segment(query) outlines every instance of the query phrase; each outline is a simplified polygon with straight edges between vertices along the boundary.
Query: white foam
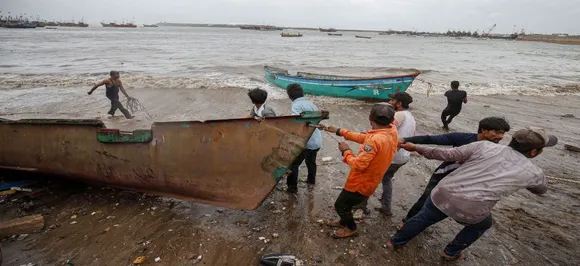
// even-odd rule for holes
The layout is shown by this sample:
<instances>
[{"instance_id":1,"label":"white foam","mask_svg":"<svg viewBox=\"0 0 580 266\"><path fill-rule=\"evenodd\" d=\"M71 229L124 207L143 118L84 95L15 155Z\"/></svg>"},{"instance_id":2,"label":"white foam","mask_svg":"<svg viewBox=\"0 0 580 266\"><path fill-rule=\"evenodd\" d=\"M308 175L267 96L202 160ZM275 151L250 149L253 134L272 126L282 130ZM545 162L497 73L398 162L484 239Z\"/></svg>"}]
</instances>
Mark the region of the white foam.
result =
<instances>
[{"instance_id":1,"label":"white foam","mask_svg":"<svg viewBox=\"0 0 580 266\"><path fill-rule=\"evenodd\" d=\"M466 91L470 95L519 95L542 96L569 95L580 95L580 87L576 85L546 85L530 86L506 84L482 83L466 83L461 85L460 89ZM416 93L434 95L439 95L443 94L450 89L449 84L434 84L430 87L428 83L416 81L406 90L410 93ZM567 89L563 89L562 87L567 87Z\"/></svg>"},{"instance_id":2,"label":"white foam","mask_svg":"<svg viewBox=\"0 0 580 266\"><path fill-rule=\"evenodd\" d=\"M283 89L267 82L262 75L227 74L215 72L193 73L186 76L162 76L138 74L123 74L122 78L125 88L132 89L219 89L227 87L237 87L241 89L250 89L258 87L267 90L271 99L286 99L287 95ZM96 83L107 77L107 74L99 75L92 73L71 75L57 74L0 74L0 88L5 90L49 87L54 88L81 88L88 89ZM543 96L564 95L580 95L580 86L576 84L532 85L482 83L462 83L460 88L467 91L469 95L539 95ZM442 94L449 89L449 84L434 83L430 89L429 84L416 79L408 91L412 93Z\"/></svg>"}]
</instances>

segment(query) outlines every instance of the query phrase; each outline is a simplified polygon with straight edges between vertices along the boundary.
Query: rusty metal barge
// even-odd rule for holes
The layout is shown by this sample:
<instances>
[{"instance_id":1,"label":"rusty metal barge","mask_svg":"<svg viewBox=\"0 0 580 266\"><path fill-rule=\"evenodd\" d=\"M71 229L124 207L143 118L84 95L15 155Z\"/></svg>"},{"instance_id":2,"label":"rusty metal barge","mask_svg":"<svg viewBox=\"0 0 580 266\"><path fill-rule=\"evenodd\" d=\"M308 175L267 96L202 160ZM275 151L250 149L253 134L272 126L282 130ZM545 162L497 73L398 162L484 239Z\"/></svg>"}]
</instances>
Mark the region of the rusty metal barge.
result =
<instances>
[{"instance_id":1,"label":"rusty metal barge","mask_svg":"<svg viewBox=\"0 0 580 266\"><path fill-rule=\"evenodd\" d=\"M202 121L156 122L148 129L127 132L105 127L101 120L49 119L0 120L0 168L47 173L87 182L108 185L125 189L190 200L206 204L237 209L256 209L273 189L277 182L287 174L290 164L302 151L315 128L310 126L328 118L328 111L305 112L298 116L285 116L269 118L260 121L252 118Z\"/></svg>"}]
</instances>

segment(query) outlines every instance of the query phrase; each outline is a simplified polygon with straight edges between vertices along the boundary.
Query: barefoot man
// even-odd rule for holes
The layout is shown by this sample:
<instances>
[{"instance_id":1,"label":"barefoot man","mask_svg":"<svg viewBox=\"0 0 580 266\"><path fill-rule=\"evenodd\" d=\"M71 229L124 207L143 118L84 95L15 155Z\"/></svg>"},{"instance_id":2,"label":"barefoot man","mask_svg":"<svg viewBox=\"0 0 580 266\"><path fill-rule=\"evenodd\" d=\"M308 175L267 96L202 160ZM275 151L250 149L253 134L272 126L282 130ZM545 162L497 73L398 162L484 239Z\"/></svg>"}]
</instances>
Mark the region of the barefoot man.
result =
<instances>
[{"instance_id":1,"label":"barefoot man","mask_svg":"<svg viewBox=\"0 0 580 266\"><path fill-rule=\"evenodd\" d=\"M479 239L492 225L492 218L491 211L497 202L519 190L525 188L535 194L544 194L547 190L547 179L542 170L529 159L539 156L545 147L551 147L557 144L558 140L555 136L547 134L543 129L535 128L526 128L515 132L510 143L506 146L488 141L478 141L455 148L447 149L431 147L410 143L400 144L400 147L410 151L416 151L427 159L463 162L460 166L437 184L418 213L406 222L387 243L387 247L393 249L402 247L427 228L449 217L465 226L447 246L441 256L446 260L456 260L460 258L462 251Z\"/></svg>"},{"instance_id":2,"label":"barefoot man","mask_svg":"<svg viewBox=\"0 0 580 266\"><path fill-rule=\"evenodd\" d=\"M399 138L399 143L402 144L408 142L416 144L437 145L445 145L457 147L469 144L478 141L490 141L498 144L503 138L504 134L510 130L510 125L504 118L498 117L486 117L480 121L477 133L472 133L456 132L440 135L430 135L407 137ZM403 223L415 216L420 211L428 197L430 197L431 192L440 181L452 172L458 168L461 164L455 161L446 161L436 168L426 186L423 193L417 201L411 208L403 219ZM402 227L401 223L398 228Z\"/></svg>"},{"instance_id":3,"label":"barefoot man","mask_svg":"<svg viewBox=\"0 0 580 266\"><path fill-rule=\"evenodd\" d=\"M94 90L103 85L105 85L106 89L106 94L107 98L111 101L111 107L108 113L113 117L118 108L128 120L134 118L129 111L125 109L119 100L119 90L129 99L131 98L126 92L120 79L120 75L118 71L110 71L110 78L104 80L94 85L88 93L88 96L92 94Z\"/></svg>"}]
</instances>

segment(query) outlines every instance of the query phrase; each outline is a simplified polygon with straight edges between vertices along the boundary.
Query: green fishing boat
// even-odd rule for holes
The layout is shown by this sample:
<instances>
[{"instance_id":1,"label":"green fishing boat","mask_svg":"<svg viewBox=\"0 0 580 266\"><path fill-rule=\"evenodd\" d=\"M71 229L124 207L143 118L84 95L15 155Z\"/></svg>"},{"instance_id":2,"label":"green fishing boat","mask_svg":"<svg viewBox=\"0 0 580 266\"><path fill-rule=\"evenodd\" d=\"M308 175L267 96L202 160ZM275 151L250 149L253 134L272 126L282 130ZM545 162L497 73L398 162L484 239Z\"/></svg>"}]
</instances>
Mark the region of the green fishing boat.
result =
<instances>
[{"instance_id":1,"label":"green fishing boat","mask_svg":"<svg viewBox=\"0 0 580 266\"><path fill-rule=\"evenodd\" d=\"M384 101L389 99L388 94L406 91L421 71L413 69L413 73L393 76L359 77L340 76L299 72L295 75L291 75L287 70L273 67L264 66L265 78L271 83L281 88L286 88L289 84L296 83L300 84L303 88L305 93L314 95L356 99L368 101Z\"/></svg>"}]
</instances>

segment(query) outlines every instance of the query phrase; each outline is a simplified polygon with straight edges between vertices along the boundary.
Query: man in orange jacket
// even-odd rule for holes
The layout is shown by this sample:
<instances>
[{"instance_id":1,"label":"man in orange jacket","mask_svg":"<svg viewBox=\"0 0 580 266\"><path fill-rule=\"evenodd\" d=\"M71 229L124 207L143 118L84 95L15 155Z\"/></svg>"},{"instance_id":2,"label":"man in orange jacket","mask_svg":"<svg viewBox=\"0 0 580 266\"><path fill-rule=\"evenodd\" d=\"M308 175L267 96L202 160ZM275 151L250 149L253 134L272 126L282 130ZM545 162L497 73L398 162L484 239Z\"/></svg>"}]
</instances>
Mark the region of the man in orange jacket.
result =
<instances>
[{"instance_id":1,"label":"man in orange jacket","mask_svg":"<svg viewBox=\"0 0 580 266\"><path fill-rule=\"evenodd\" d=\"M372 129L364 134L350 131L330 126L325 128L326 131L332 132L349 140L361 144L357 157L353 153L345 142L339 142L339 149L342 153L343 157L343 161L349 165L351 169L343 190L338 197L335 203L335 209L340 217L340 221L328 222L331 227L346 227L333 232L334 238L344 238L356 235L357 231L357 226L354 219L352 211L353 207L363 202L371 196L381 182L383 176L392 161L397 150L398 142L398 136L396 127L392 123L394 119L395 110L390 104L384 103L380 103L374 105L370 113L369 118Z\"/></svg>"}]
</instances>

